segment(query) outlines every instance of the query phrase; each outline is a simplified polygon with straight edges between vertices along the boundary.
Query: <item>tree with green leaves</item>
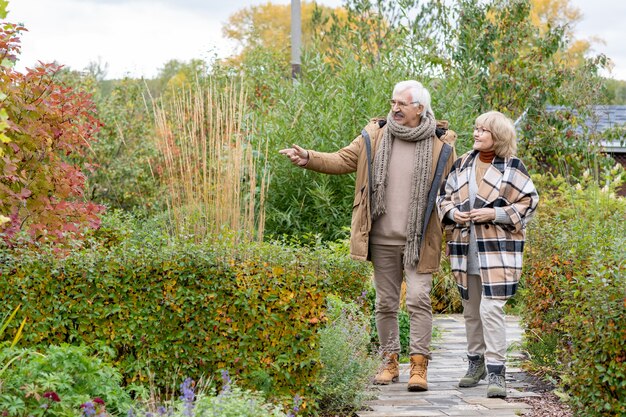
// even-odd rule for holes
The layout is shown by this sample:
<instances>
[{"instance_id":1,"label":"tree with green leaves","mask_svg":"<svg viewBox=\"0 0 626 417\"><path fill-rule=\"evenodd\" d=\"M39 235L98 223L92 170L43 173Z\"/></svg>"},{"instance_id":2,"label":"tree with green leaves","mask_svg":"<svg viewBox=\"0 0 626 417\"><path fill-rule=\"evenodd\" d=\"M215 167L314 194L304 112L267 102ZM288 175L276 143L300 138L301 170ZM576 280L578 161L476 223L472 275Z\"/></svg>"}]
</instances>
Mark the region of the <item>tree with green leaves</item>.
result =
<instances>
[{"instance_id":1,"label":"tree with green leaves","mask_svg":"<svg viewBox=\"0 0 626 417\"><path fill-rule=\"evenodd\" d=\"M562 171L565 167L573 173L581 172L591 163L590 156L604 162L580 128L585 118L575 118L574 114L584 115L587 106L598 99L602 83L597 73L607 62L604 57L585 60L583 65L573 67L565 64L559 55L570 45L564 29L559 25L541 29L533 23L531 0L494 0L487 2L460 0L452 2L424 2L413 0L403 2L350 0L345 3L347 14L344 18L313 16L314 40L303 52L301 77L296 84L283 75L286 70L260 48L250 52L242 66L246 81L255 93L251 95L258 133L256 139L269 141L271 178L267 199L267 232L277 235L316 232L325 238L335 239L344 236L349 220L346 208L352 203L351 178L322 176L306 172L291 172L272 152L297 142L307 148L329 151L342 147L358 135L361 127L370 117L383 116L387 113L388 92L396 81L413 78L423 82L432 92L436 118L449 120L451 128L458 133L457 152L461 153L471 147L471 128L477 115L489 109L498 110L519 121L520 152L532 169ZM554 115L546 110L547 104L567 106L568 110Z\"/></svg>"},{"instance_id":2,"label":"tree with green leaves","mask_svg":"<svg viewBox=\"0 0 626 417\"><path fill-rule=\"evenodd\" d=\"M606 93L606 98L603 104L618 105L626 105L626 81L622 80L606 79L605 89Z\"/></svg>"}]
</instances>

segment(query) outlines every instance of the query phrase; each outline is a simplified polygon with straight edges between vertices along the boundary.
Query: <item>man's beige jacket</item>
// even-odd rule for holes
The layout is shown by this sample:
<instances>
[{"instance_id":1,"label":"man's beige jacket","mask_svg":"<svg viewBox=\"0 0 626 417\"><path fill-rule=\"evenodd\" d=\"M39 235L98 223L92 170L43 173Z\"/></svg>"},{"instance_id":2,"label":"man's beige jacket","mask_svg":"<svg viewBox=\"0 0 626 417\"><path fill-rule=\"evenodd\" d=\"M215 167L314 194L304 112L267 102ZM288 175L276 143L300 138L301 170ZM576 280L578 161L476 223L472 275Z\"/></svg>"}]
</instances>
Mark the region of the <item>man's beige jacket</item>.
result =
<instances>
[{"instance_id":1,"label":"man's beige jacket","mask_svg":"<svg viewBox=\"0 0 626 417\"><path fill-rule=\"evenodd\" d=\"M366 146L363 137L360 135L347 146L333 153L326 153L309 150L309 160L304 168L318 172L329 174L344 174L356 172L356 181L351 226L350 253L352 258L358 260L368 260L369 234L372 226L369 196L369 184ZM435 208L431 214L428 223L425 236L422 240L417 268L417 273L431 273L439 270L442 247L442 228ZM431 188L437 164L444 142L453 145L456 139L456 133L448 129L440 139L433 135L433 167L429 187ZM372 163L386 126L380 127L380 119L372 119L365 128L371 139L371 149ZM447 162L441 182L444 182L456 158L454 151ZM447 128L447 121L437 121L437 127ZM437 188L442 184L436 184Z\"/></svg>"}]
</instances>

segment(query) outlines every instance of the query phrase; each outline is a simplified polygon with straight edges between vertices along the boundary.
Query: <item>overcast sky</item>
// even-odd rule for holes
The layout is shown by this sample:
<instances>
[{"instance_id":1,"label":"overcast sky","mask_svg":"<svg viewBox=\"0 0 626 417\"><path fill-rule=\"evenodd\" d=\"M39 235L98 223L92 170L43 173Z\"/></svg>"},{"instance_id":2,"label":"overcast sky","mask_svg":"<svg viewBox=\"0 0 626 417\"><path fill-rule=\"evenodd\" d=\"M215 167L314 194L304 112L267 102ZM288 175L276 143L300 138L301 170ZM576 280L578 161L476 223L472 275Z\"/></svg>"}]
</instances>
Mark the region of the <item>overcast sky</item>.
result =
<instances>
[{"instance_id":1,"label":"overcast sky","mask_svg":"<svg viewBox=\"0 0 626 417\"><path fill-rule=\"evenodd\" d=\"M33 65L39 60L46 62L55 61L81 71L92 61L108 65L107 78L119 78L125 75L153 77L164 63L172 59L187 61L194 58L208 59L215 55L225 56L232 52L234 45L221 38L221 28L231 14L247 6L262 4L268 2L261 0L10 0L7 21L25 24L28 30L22 37L22 53L18 69ZM583 19L576 27L577 38L599 37L606 43L594 45L594 52L607 54L613 61L615 65L611 76L626 81L626 0L570 0L570 4L582 10ZM341 5L342 0L318 0L318 3L334 7ZM271 0L276 4L290 4L290 0Z\"/></svg>"}]
</instances>

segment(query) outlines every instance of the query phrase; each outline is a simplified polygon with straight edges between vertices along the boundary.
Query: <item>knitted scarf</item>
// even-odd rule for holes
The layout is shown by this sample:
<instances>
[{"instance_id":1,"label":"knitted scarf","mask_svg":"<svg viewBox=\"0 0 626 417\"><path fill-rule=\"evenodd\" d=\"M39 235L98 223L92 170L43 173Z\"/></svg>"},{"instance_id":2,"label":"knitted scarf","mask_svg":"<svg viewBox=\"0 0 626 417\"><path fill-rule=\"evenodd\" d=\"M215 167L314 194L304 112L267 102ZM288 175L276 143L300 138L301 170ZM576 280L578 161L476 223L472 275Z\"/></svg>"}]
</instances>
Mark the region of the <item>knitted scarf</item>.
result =
<instances>
[{"instance_id":1,"label":"knitted scarf","mask_svg":"<svg viewBox=\"0 0 626 417\"><path fill-rule=\"evenodd\" d=\"M373 182L372 215L374 220L386 213L385 202L385 192L387 184L388 167L393 141L397 139L416 143L415 152L415 161L412 172L411 192L407 232L407 240L404 252L404 266L415 267L419 260L419 249L421 244L423 223L429 219L424 219L427 202L432 165L432 155L433 143L431 139L435 133L436 123L434 116L430 113L422 117L419 126L412 128L403 126L395 122L390 111L387 120L386 128L381 142L376 153L373 166Z\"/></svg>"}]
</instances>

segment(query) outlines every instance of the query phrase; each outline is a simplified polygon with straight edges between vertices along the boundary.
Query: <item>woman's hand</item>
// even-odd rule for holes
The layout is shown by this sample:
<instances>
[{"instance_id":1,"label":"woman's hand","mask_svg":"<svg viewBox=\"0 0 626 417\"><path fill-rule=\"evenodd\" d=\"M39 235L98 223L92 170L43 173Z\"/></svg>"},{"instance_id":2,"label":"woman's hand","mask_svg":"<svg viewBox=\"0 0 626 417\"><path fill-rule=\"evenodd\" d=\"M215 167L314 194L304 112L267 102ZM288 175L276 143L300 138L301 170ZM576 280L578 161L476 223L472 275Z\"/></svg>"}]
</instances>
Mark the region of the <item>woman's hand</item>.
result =
<instances>
[{"instance_id":1,"label":"woman's hand","mask_svg":"<svg viewBox=\"0 0 626 417\"><path fill-rule=\"evenodd\" d=\"M454 210L454 220L457 224L464 225L468 224L469 223L471 219L470 217L470 213L466 212L461 212L460 210L456 210L455 212Z\"/></svg>"},{"instance_id":2,"label":"woman's hand","mask_svg":"<svg viewBox=\"0 0 626 417\"><path fill-rule=\"evenodd\" d=\"M485 223L496 219L496 210L493 208L482 208L480 209L474 209L469 212L469 216L472 222L477 223Z\"/></svg>"}]
</instances>

